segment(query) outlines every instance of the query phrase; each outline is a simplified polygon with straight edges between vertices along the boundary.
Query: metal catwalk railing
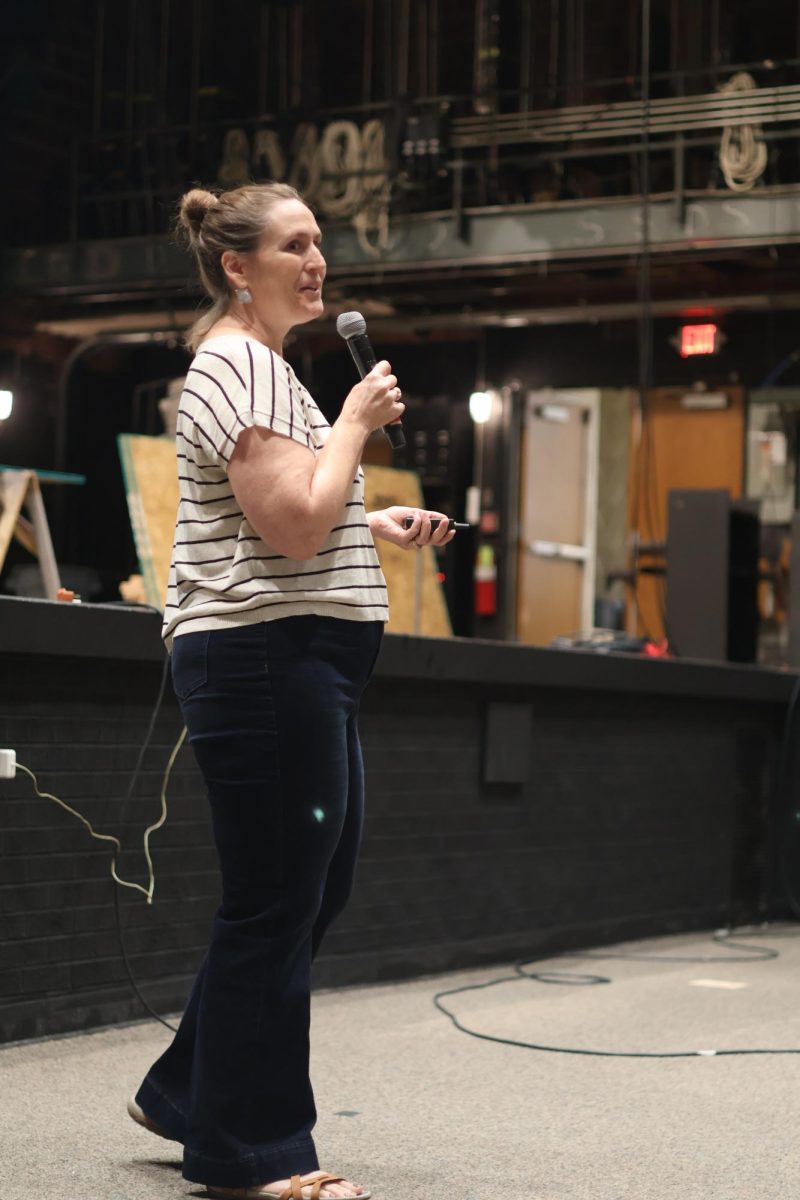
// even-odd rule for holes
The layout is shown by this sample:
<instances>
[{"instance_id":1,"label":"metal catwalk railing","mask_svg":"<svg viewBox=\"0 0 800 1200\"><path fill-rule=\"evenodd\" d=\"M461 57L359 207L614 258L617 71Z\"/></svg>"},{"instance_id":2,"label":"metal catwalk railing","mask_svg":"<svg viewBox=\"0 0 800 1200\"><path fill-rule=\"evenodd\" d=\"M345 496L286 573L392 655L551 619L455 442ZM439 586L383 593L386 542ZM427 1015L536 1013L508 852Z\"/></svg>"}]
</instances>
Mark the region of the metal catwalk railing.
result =
<instances>
[{"instance_id":1,"label":"metal catwalk railing","mask_svg":"<svg viewBox=\"0 0 800 1200\"><path fill-rule=\"evenodd\" d=\"M129 131L76 141L73 145L69 240L166 232L176 197L197 180L226 187L244 179L295 178L301 131L315 130L315 151L301 171L330 190L359 191L346 186L356 176L366 203L373 195L378 174L387 182L382 193L381 220L395 220L407 214L450 210L458 215L470 208L580 199L584 194L611 200L641 193L641 152L653 153L655 190L674 193L681 203L687 188L737 187L726 165L723 143L733 143L733 158L745 141L753 152L741 187L800 185L800 82L760 88L751 72L732 69L663 81L663 85L683 89L708 85L709 74L721 82L715 91L691 95L631 99L572 107L462 115L473 105L472 97L422 97L397 110L382 104L307 116L257 117ZM380 124L384 139L380 165L366 159L364 131ZM321 152L332 126L351 126L348 155L333 145L326 158ZM244 148L236 179L226 174L226 147L233 133ZM591 174L592 191L583 193L573 165L579 159ZM265 140L280 152L265 157L259 148ZM797 79L795 64L786 67L783 78ZM283 174L275 173L275 161L283 163ZM335 219L320 206L321 219ZM343 218L360 220L358 211Z\"/></svg>"},{"instance_id":2,"label":"metal catwalk railing","mask_svg":"<svg viewBox=\"0 0 800 1200\"><path fill-rule=\"evenodd\" d=\"M539 111L483 115L453 119L450 143L454 148L481 147L537 142L548 143L639 137L646 127L650 136L756 124L792 123L800 120L800 85L731 92L715 92L710 94L645 101L641 100Z\"/></svg>"}]
</instances>

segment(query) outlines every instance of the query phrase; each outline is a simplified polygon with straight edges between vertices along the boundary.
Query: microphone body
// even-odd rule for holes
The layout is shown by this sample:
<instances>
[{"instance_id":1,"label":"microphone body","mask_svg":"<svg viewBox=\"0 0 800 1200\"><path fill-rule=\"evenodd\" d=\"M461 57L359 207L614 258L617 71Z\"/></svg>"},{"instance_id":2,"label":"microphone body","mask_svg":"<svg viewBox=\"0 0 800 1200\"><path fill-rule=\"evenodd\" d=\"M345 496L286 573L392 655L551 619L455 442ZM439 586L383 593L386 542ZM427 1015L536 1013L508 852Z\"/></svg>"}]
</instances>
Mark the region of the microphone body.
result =
<instances>
[{"instance_id":1,"label":"microphone body","mask_svg":"<svg viewBox=\"0 0 800 1200\"><path fill-rule=\"evenodd\" d=\"M350 335L346 340L346 342L361 379L377 365L377 359L367 333Z\"/></svg>"},{"instance_id":2,"label":"microphone body","mask_svg":"<svg viewBox=\"0 0 800 1200\"><path fill-rule=\"evenodd\" d=\"M362 320L349 322L350 327L355 326L357 331L350 333L348 329L348 321L342 319L360 317L359 313L341 315L337 321L337 330L346 341L360 378L364 378L377 364L377 359L366 331L366 323ZM403 448L406 443L400 419L384 426L383 430L394 449Z\"/></svg>"}]
</instances>

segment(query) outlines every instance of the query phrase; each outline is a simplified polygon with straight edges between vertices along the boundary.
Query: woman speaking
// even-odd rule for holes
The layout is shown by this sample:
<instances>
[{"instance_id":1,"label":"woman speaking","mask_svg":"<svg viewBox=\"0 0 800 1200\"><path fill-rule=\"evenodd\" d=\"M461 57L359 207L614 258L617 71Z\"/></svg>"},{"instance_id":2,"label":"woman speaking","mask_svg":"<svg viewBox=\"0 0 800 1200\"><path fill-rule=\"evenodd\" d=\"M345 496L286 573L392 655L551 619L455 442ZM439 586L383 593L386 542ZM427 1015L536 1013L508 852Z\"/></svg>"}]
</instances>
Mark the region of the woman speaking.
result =
<instances>
[{"instance_id":1,"label":"woman speaking","mask_svg":"<svg viewBox=\"0 0 800 1200\"><path fill-rule=\"evenodd\" d=\"M369 1190L320 1169L312 1135L316 1114L309 1074L310 974L324 933L351 893L363 819L363 769L357 730L358 703L376 660L388 611L386 588L372 538L379 536L404 547L443 544L453 537L444 520L432 534L430 518L445 515L400 506L366 514L360 459L370 433L399 418L405 408L389 362L381 362L350 391L332 428L282 356L287 331L322 314L325 267L317 222L297 192L283 184L245 186L218 196L195 189L181 199L180 217L212 305L191 328L187 344L194 353L180 404L177 433L180 498L164 623L176 693L208 794L222 878L222 899L213 922L210 945L173 1042L151 1068L128 1108L140 1125L184 1145L183 1175L217 1197L262 1197L268 1200L368 1200Z\"/></svg>"}]
</instances>

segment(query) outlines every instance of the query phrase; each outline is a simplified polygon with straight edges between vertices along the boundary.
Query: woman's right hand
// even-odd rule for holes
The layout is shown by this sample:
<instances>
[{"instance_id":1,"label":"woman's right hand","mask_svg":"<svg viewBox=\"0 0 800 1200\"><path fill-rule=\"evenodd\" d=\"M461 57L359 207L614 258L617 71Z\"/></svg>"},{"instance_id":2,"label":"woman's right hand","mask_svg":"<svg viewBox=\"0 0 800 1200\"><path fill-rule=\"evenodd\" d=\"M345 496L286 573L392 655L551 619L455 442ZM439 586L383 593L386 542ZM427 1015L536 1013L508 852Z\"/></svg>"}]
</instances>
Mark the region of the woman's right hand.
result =
<instances>
[{"instance_id":1,"label":"woman's right hand","mask_svg":"<svg viewBox=\"0 0 800 1200\"><path fill-rule=\"evenodd\" d=\"M401 392L397 384L397 378L391 371L391 367L388 361L383 360L376 365L350 392L344 402L341 415L344 419L357 423L371 432L400 418L405 410L405 406L400 400Z\"/></svg>"}]
</instances>

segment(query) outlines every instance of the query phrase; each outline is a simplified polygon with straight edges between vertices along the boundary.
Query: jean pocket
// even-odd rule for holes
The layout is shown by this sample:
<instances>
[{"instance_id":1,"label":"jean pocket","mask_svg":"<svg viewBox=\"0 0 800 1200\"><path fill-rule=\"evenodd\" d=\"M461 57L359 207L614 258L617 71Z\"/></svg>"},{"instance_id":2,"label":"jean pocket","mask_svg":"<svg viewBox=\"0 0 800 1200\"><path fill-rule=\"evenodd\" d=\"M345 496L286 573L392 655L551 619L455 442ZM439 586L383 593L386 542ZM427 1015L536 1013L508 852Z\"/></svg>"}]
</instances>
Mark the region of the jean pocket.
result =
<instances>
[{"instance_id":1,"label":"jean pocket","mask_svg":"<svg viewBox=\"0 0 800 1200\"><path fill-rule=\"evenodd\" d=\"M171 664L173 687L178 700L184 701L208 681L208 647L210 631L180 635L174 639Z\"/></svg>"}]
</instances>

